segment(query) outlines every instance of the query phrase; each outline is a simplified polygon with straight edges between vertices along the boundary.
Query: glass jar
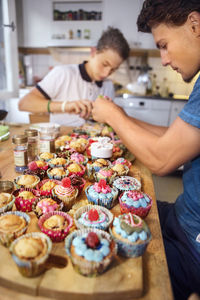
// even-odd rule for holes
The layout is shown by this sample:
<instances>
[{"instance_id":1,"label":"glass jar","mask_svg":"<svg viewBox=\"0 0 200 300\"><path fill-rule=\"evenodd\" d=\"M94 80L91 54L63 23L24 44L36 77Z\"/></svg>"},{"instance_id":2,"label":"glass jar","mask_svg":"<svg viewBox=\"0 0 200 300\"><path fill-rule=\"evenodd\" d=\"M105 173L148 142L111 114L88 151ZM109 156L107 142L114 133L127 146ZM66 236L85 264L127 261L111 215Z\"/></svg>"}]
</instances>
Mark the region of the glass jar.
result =
<instances>
[{"instance_id":1,"label":"glass jar","mask_svg":"<svg viewBox=\"0 0 200 300\"><path fill-rule=\"evenodd\" d=\"M13 149L14 155L15 171L19 173L23 173L28 167L27 168L28 160L28 137L25 135L15 135L12 137Z\"/></svg>"},{"instance_id":2,"label":"glass jar","mask_svg":"<svg viewBox=\"0 0 200 300\"><path fill-rule=\"evenodd\" d=\"M46 127L40 127L39 134L39 153L48 152L54 153L55 151L55 146L56 130L55 126L50 126Z\"/></svg>"},{"instance_id":3,"label":"glass jar","mask_svg":"<svg viewBox=\"0 0 200 300\"><path fill-rule=\"evenodd\" d=\"M25 134L28 138L28 162L32 161L37 159L38 151L38 130L34 129L26 129L25 132Z\"/></svg>"}]
</instances>

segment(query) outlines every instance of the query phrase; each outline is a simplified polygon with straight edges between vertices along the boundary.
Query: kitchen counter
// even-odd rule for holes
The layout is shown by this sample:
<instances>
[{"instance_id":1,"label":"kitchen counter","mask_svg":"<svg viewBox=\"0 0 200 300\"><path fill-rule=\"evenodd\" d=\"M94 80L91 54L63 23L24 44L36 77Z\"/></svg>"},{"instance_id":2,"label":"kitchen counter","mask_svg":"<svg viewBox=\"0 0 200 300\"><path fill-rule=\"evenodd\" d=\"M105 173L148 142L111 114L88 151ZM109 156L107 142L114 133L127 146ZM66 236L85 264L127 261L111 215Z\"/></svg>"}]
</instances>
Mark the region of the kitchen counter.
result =
<instances>
[{"instance_id":1,"label":"kitchen counter","mask_svg":"<svg viewBox=\"0 0 200 300\"><path fill-rule=\"evenodd\" d=\"M131 169L131 175L138 174L141 176L142 190L151 196L153 201L152 209L149 214L145 219L149 227L152 234L152 239L149 244L146 251L142 257L141 256L143 267L143 294L137 299L144 300L154 300L156 299L169 300L173 299L169 276L161 233L155 195L151 172L143 165L139 161L135 160ZM83 299L82 295L74 293L68 294L67 286L62 285L62 290L57 295L53 291L55 286L61 286L60 281L56 278L61 278L59 274L62 274L62 280L69 280L67 276L68 265L64 268L50 269L44 274L36 278L24 278L13 268L13 274L16 274L14 280L11 273L10 278L5 278L5 274L2 270L6 268L5 261L1 258L0 269L0 291L2 299L7 300L12 300L13 298L23 300L31 300L35 299L42 300L53 298L62 299L67 299L67 297L74 300ZM79 284L84 280L86 280L88 287L88 291L93 291L89 298L87 294L84 294L84 299L120 299L124 299L123 295L117 294L113 297L113 293L104 295L104 285L106 286L108 282L103 282L104 274L96 278L85 278L74 273L75 272L72 268L71 278L76 278L75 282L72 284L73 288L80 290ZM0 143L0 163L2 176L2 180L12 180L19 175L14 170L14 162L11 143L11 138L8 140ZM21 127L10 127L11 135L16 134L23 133L24 129L28 127L28 125L24 125ZM55 278L53 284L48 286L48 288L42 288L44 280L48 276ZM61 134L65 134L71 131L69 128L61 127ZM96 295L99 279L102 285L101 293ZM122 284L124 278L119 277L116 283L116 288ZM7 250L1 245L1 253L3 253ZM8 267L11 266L12 259L9 257ZM113 208L119 211L119 206L117 205ZM47 290L51 290L52 292L47 295ZM107 277L107 280L112 281L112 278ZM21 284L21 288L17 288L19 284ZM30 296L29 290L33 291ZM15 280L17 284L13 284ZM25 284L27 288L23 288ZM13 282L9 280L12 278Z\"/></svg>"}]
</instances>

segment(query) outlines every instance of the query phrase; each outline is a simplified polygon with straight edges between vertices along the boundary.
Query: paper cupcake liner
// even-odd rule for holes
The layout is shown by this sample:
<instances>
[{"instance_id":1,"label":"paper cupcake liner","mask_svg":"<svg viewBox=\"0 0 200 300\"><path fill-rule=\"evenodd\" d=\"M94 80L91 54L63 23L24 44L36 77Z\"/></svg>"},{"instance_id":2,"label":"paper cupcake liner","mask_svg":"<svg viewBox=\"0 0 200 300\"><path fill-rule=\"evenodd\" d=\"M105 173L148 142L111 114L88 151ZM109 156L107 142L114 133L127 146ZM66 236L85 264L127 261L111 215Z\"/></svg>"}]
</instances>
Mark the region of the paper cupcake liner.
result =
<instances>
[{"instance_id":1,"label":"paper cupcake liner","mask_svg":"<svg viewBox=\"0 0 200 300\"><path fill-rule=\"evenodd\" d=\"M39 275L45 271L46 270L46 266L45 264L48 258L52 248L52 243L49 237L43 233L37 232L32 232L34 233L29 233L24 235L13 241L9 249L11 253L12 257L16 264L20 273L24 276L27 277L34 277ZM28 237L36 237L40 238L46 242L47 244L47 251L40 259L36 260L24 260L17 256L14 252L14 248L17 242L21 239L25 238Z\"/></svg>"},{"instance_id":2,"label":"paper cupcake liner","mask_svg":"<svg viewBox=\"0 0 200 300\"><path fill-rule=\"evenodd\" d=\"M126 165L129 169L129 171L132 165L132 163L128 160L127 159L125 163L121 163L121 164ZM116 162L116 160L112 162L113 165L118 164L120 164L120 162Z\"/></svg>"},{"instance_id":3,"label":"paper cupcake liner","mask_svg":"<svg viewBox=\"0 0 200 300\"><path fill-rule=\"evenodd\" d=\"M84 165L85 167L88 162L88 157L86 156L84 156L84 161L82 162L83 161L77 162L79 163L77 164L81 164ZM72 162L75 163L73 162L77 163L75 160L72 160L70 157L70 163Z\"/></svg>"},{"instance_id":4,"label":"paper cupcake liner","mask_svg":"<svg viewBox=\"0 0 200 300\"><path fill-rule=\"evenodd\" d=\"M47 175L49 179L61 180L69 175L69 171L65 169L64 168L65 174L60 176L61 175L51 175L50 172L52 169L53 168L49 168L47 171Z\"/></svg>"},{"instance_id":5,"label":"paper cupcake liner","mask_svg":"<svg viewBox=\"0 0 200 300\"><path fill-rule=\"evenodd\" d=\"M64 206L63 209L65 211L66 211L70 210L74 203L75 203L76 199L78 196L78 191L79 193L78 189L75 189L75 194L73 196L65 198L67 197L65 196L62 197L57 195L56 194L53 189L52 191L53 195L62 201Z\"/></svg>"},{"instance_id":6,"label":"paper cupcake liner","mask_svg":"<svg viewBox=\"0 0 200 300\"><path fill-rule=\"evenodd\" d=\"M46 162L50 161L52 159L57 157L58 156L54 153L50 153L53 154L53 157L48 159L41 158L41 154L42 154L41 152L38 156L38 159Z\"/></svg>"},{"instance_id":7,"label":"paper cupcake liner","mask_svg":"<svg viewBox=\"0 0 200 300\"><path fill-rule=\"evenodd\" d=\"M15 196L13 195L11 195L12 197L11 201L4 206L0 208L0 214L5 213L3 212L11 211L13 206L15 202Z\"/></svg>"},{"instance_id":8,"label":"paper cupcake liner","mask_svg":"<svg viewBox=\"0 0 200 300\"><path fill-rule=\"evenodd\" d=\"M112 190L114 190L113 198L111 199L101 199L97 198L97 199L93 197L90 194L89 196L88 190L90 186L88 186L85 190L86 195L89 202L96 205L102 206L108 209L110 209L114 206L117 199L118 194L118 190L117 189L113 187Z\"/></svg>"},{"instance_id":9,"label":"paper cupcake liner","mask_svg":"<svg viewBox=\"0 0 200 300\"><path fill-rule=\"evenodd\" d=\"M15 196L15 205L18 211L28 212L32 211L32 205L35 200L39 197L40 197L40 195L38 191L34 189L24 188L13 191L13 195ZM35 197L31 199L25 199L21 197L18 197L19 194L24 191L29 191L33 193Z\"/></svg>"},{"instance_id":10,"label":"paper cupcake liner","mask_svg":"<svg viewBox=\"0 0 200 300\"><path fill-rule=\"evenodd\" d=\"M81 167L82 171L78 172L70 172L69 170L69 176L74 175L74 174L80 176L81 177L85 174L85 170L86 170L85 166L81 164L77 164Z\"/></svg>"},{"instance_id":11,"label":"paper cupcake liner","mask_svg":"<svg viewBox=\"0 0 200 300\"><path fill-rule=\"evenodd\" d=\"M135 243L131 243L131 242L127 240L127 242L121 240L113 234L112 228L110 226L109 228L109 232L113 239L116 243L118 247L118 254L121 256L129 258L131 257L135 257L142 256L146 249L151 239L151 234L149 230L148 232L148 239L139 244Z\"/></svg>"},{"instance_id":12,"label":"paper cupcake liner","mask_svg":"<svg viewBox=\"0 0 200 300\"><path fill-rule=\"evenodd\" d=\"M45 196L52 195L52 189L48 190L50 191L44 191L39 189L43 186L41 185L43 185L48 181L52 181L56 183L57 185L61 184L61 181L54 179L45 179L41 181L40 181L36 187L37 191L38 190L40 194L40 196Z\"/></svg>"},{"instance_id":13,"label":"paper cupcake liner","mask_svg":"<svg viewBox=\"0 0 200 300\"><path fill-rule=\"evenodd\" d=\"M123 202L122 202L121 198L123 195L123 193L119 196L120 210L122 214L131 212L132 213L137 215L141 217L141 218L145 218L148 214L150 210L152 205L152 201L150 197L150 203L146 206L148 207L143 207L135 208L134 206L130 206Z\"/></svg>"},{"instance_id":14,"label":"paper cupcake liner","mask_svg":"<svg viewBox=\"0 0 200 300\"><path fill-rule=\"evenodd\" d=\"M12 241L14 240L25 233L27 229L30 222L30 218L29 215L23 212L19 211L10 211L12 212L8 212L1 214L1 216L10 214L13 215L17 215L24 218L26 222L26 226L19 230L14 232L8 232L10 233L2 232L0 230L0 240L1 244L7 247L9 247Z\"/></svg>"},{"instance_id":15,"label":"paper cupcake liner","mask_svg":"<svg viewBox=\"0 0 200 300\"><path fill-rule=\"evenodd\" d=\"M68 214L64 212L60 211L53 211L55 212L47 213L45 214L40 217L38 221L38 225L41 231L50 237L53 242L60 242L64 240L73 224L73 220L71 216ZM64 217L67 220L68 224L66 228L61 230L54 230L48 229L43 226L44 222L53 215L60 215Z\"/></svg>"},{"instance_id":16,"label":"paper cupcake liner","mask_svg":"<svg viewBox=\"0 0 200 300\"><path fill-rule=\"evenodd\" d=\"M71 185L72 183L73 187L77 188L79 192L78 193L78 197L80 195L86 183L86 180L82 177L80 177L80 178L82 182L82 184L80 185L73 184L72 180L71 181ZM70 176L70 179L74 178L73 177L74 175L77 176L74 174Z\"/></svg>"},{"instance_id":17,"label":"paper cupcake liner","mask_svg":"<svg viewBox=\"0 0 200 300\"><path fill-rule=\"evenodd\" d=\"M34 175L31 176L33 176L37 179L36 180L33 184L27 185L21 185L17 183L21 176L24 176L22 175L14 179L15 188L17 189L24 188L35 188L40 181L40 178L38 176Z\"/></svg>"},{"instance_id":18,"label":"paper cupcake liner","mask_svg":"<svg viewBox=\"0 0 200 300\"><path fill-rule=\"evenodd\" d=\"M118 177L123 176L124 176L128 175L129 171L129 170L128 166L124 165L124 169L125 168L123 172L120 174L116 171L115 171L117 174L117 176L120 176ZM116 179L116 178L115 177L115 179Z\"/></svg>"},{"instance_id":19,"label":"paper cupcake liner","mask_svg":"<svg viewBox=\"0 0 200 300\"><path fill-rule=\"evenodd\" d=\"M69 159L66 159L66 160L65 164L55 164L48 162L48 164L50 168L61 167L66 168L69 163Z\"/></svg>"},{"instance_id":20,"label":"paper cupcake liner","mask_svg":"<svg viewBox=\"0 0 200 300\"><path fill-rule=\"evenodd\" d=\"M63 201L54 196L48 195L50 196L42 196L38 198L33 202L32 206L32 210L36 215L38 218L45 214L46 213L41 212L43 211L39 212L36 209L38 202L42 200L43 199L47 198L51 198L53 200L57 202L58 206L58 208L54 211L62 211L64 206Z\"/></svg>"},{"instance_id":21,"label":"paper cupcake liner","mask_svg":"<svg viewBox=\"0 0 200 300\"><path fill-rule=\"evenodd\" d=\"M106 271L106 270L109 266L113 260L117 252L117 246L115 242L111 238L110 234L102 230L86 228L86 229L77 230L68 235L65 240L65 249L67 254L70 258L72 262L73 266L76 271L82 275L92 277L98 276L99 275ZM104 258L101 262L88 261L82 257L76 256L78 257L76 257L71 254L71 245L73 240L76 236L80 236L84 234L90 232L94 232L99 236L106 239L107 240L111 243L110 246L110 254Z\"/></svg>"},{"instance_id":22,"label":"paper cupcake liner","mask_svg":"<svg viewBox=\"0 0 200 300\"><path fill-rule=\"evenodd\" d=\"M122 176L117 178L116 178L113 183L113 186L117 188L120 192L131 190L141 190L141 184L136 178L129 176Z\"/></svg>"},{"instance_id":23,"label":"paper cupcake liner","mask_svg":"<svg viewBox=\"0 0 200 300\"><path fill-rule=\"evenodd\" d=\"M44 170L38 168L37 170L33 171L29 169L26 170L22 173L25 174L34 175L39 177L41 181L42 180L43 180L44 177L46 177L47 172L48 171Z\"/></svg>"},{"instance_id":24,"label":"paper cupcake liner","mask_svg":"<svg viewBox=\"0 0 200 300\"><path fill-rule=\"evenodd\" d=\"M81 207L75 212L74 216L74 220L76 227L80 229L87 228L94 228L98 229L105 230L109 227L113 220L113 215L109 210L104 207L96 205L87 205L82 207ZM79 218L84 212L88 212L91 209L96 209L97 211L101 211L106 214L106 215L108 218L108 222L105 223L107 224L98 224L98 223L91 225L85 225L79 222Z\"/></svg>"},{"instance_id":25,"label":"paper cupcake liner","mask_svg":"<svg viewBox=\"0 0 200 300\"><path fill-rule=\"evenodd\" d=\"M116 172L113 173L110 177L108 176L104 176L100 174L98 173L100 172L96 172L94 175L94 177L95 181L99 182L102 178L103 179L105 180L107 184L112 184L116 178L118 176Z\"/></svg>"}]
</instances>

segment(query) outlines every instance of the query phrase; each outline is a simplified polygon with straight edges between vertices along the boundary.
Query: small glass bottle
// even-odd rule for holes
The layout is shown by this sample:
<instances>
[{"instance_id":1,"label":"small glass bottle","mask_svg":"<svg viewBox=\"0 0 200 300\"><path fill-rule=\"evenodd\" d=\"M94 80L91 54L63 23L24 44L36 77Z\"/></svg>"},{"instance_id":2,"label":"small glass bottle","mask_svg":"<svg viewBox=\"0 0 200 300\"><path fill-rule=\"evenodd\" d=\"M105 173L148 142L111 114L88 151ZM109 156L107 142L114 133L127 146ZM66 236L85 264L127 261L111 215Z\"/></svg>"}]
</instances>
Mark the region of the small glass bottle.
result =
<instances>
[{"instance_id":1,"label":"small glass bottle","mask_svg":"<svg viewBox=\"0 0 200 300\"><path fill-rule=\"evenodd\" d=\"M32 161L37 159L38 151L38 130L34 129L26 129L25 132L25 134L28 138L28 162Z\"/></svg>"},{"instance_id":2,"label":"small glass bottle","mask_svg":"<svg viewBox=\"0 0 200 300\"><path fill-rule=\"evenodd\" d=\"M15 135L12 137L13 149L14 155L15 171L19 173L23 173L27 168L28 160L28 137L25 135Z\"/></svg>"},{"instance_id":3,"label":"small glass bottle","mask_svg":"<svg viewBox=\"0 0 200 300\"><path fill-rule=\"evenodd\" d=\"M47 127L41 127L39 133L39 153L48 152L54 153L55 151L55 146L56 130L55 126L51 126Z\"/></svg>"}]
</instances>

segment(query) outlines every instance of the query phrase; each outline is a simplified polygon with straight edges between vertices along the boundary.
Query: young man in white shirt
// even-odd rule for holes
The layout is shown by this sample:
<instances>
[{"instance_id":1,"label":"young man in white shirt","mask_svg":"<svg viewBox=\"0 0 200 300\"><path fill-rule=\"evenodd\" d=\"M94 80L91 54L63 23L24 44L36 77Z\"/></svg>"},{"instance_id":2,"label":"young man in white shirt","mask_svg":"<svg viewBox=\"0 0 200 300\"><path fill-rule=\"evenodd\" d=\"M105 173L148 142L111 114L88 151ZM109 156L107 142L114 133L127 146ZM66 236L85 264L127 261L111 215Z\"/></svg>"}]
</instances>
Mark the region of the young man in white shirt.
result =
<instances>
[{"instance_id":1,"label":"young man in white shirt","mask_svg":"<svg viewBox=\"0 0 200 300\"><path fill-rule=\"evenodd\" d=\"M86 61L79 65L73 64L57 66L47 74L42 81L41 81L24 97L19 101L19 110L33 112L31 113L48 112L50 113L50 121L56 123L68 126L81 126L90 115L92 107L92 102L101 94L112 99L114 98L114 88L112 82L106 78L116 70L124 60L128 58L130 49L128 44L122 33L116 28L109 27L102 35L98 42L96 47L91 53L90 58Z\"/></svg>"}]
</instances>

